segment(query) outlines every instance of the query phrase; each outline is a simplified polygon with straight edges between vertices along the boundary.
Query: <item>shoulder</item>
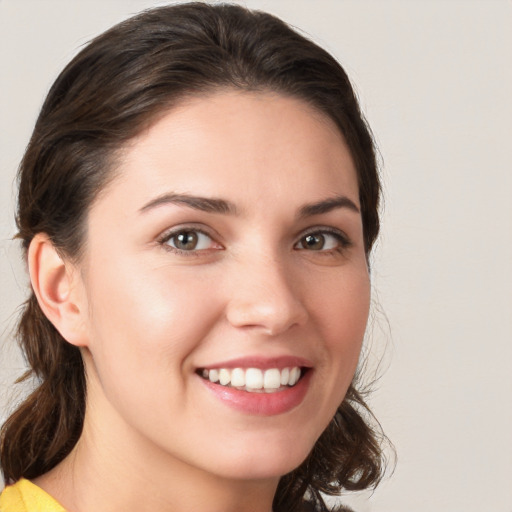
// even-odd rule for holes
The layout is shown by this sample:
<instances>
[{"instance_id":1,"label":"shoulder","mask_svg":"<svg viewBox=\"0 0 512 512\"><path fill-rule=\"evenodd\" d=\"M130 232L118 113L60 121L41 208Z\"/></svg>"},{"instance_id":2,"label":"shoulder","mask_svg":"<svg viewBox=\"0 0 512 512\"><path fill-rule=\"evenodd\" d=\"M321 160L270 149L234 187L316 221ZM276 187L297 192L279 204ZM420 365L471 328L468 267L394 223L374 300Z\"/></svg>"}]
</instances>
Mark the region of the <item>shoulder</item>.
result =
<instances>
[{"instance_id":1,"label":"shoulder","mask_svg":"<svg viewBox=\"0 0 512 512\"><path fill-rule=\"evenodd\" d=\"M26 479L22 479L12 485L7 485L0 495L0 512L65 512L65 509L42 489Z\"/></svg>"}]
</instances>

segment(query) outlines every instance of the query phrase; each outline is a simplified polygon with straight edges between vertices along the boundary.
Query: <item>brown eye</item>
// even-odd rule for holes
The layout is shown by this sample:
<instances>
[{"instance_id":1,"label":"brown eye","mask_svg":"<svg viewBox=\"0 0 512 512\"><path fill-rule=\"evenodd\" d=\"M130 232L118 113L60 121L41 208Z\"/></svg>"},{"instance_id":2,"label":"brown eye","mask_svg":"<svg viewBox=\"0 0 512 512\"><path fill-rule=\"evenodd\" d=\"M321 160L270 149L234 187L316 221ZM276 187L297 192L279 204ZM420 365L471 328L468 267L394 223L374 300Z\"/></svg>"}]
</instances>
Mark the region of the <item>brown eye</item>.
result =
<instances>
[{"instance_id":1,"label":"brown eye","mask_svg":"<svg viewBox=\"0 0 512 512\"><path fill-rule=\"evenodd\" d=\"M323 250L325 243L325 239L324 235L320 234L310 234L304 237L303 237L300 243L304 249L313 250Z\"/></svg>"},{"instance_id":2,"label":"brown eye","mask_svg":"<svg viewBox=\"0 0 512 512\"><path fill-rule=\"evenodd\" d=\"M196 248L198 241L198 237L197 233L191 231L189 232L183 232L176 235L170 240L174 240L174 245L177 249L184 250L193 250Z\"/></svg>"},{"instance_id":3,"label":"brown eye","mask_svg":"<svg viewBox=\"0 0 512 512\"><path fill-rule=\"evenodd\" d=\"M340 250L349 246L350 246L350 242L345 235L340 232L333 232L329 230L323 230L321 231L311 232L303 236L298 242L295 247L297 249L312 251L324 251L324 252L336 250Z\"/></svg>"},{"instance_id":4,"label":"brown eye","mask_svg":"<svg viewBox=\"0 0 512 512\"><path fill-rule=\"evenodd\" d=\"M212 248L215 245L211 237L201 231L195 230L180 230L167 236L163 241L163 243L178 251L192 252L193 251L199 251Z\"/></svg>"}]
</instances>

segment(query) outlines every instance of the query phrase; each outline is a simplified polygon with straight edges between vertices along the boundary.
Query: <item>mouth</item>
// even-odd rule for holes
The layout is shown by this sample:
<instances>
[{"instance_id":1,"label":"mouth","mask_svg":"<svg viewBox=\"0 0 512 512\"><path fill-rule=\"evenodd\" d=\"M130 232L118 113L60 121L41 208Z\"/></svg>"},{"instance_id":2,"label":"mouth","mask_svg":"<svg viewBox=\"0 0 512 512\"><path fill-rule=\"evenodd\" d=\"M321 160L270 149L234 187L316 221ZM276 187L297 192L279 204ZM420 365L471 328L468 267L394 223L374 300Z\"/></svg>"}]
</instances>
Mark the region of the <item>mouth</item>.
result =
<instances>
[{"instance_id":1,"label":"mouth","mask_svg":"<svg viewBox=\"0 0 512 512\"><path fill-rule=\"evenodd\" d=\"M251 393L273 393L285 391L296 386L306 374L310 368L297 366L293 366L282 368L272 368L262 369L254 367L242 368L243 367L231 368L199 368L196 372L201 378L217 385Z\"/></svg>"}]
</instances>

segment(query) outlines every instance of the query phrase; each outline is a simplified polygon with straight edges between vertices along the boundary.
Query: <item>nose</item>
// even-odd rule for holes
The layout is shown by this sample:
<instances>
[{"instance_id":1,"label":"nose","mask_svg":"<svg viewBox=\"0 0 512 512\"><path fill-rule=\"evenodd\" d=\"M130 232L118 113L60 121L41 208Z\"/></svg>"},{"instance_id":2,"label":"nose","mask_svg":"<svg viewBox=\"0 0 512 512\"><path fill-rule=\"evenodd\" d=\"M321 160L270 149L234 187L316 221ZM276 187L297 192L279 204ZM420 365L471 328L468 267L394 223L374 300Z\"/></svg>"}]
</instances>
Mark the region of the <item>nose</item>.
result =
<instances>
[{"instance_id":1,"label":"nose","mask_svg":"<svg viewBox=\"0 0 512 512\"><path fill-rule=\"evenodd\" d=\"M293 272L275 258L254 258L240 266L235 273L230 275L233 279L226 314L230 324L239 328L256 328L268 335L275 336L289 330L291 327L306 324L308 313L300 294L301 288L300 280L294 279Z\"/></svg>"}]
</instances>

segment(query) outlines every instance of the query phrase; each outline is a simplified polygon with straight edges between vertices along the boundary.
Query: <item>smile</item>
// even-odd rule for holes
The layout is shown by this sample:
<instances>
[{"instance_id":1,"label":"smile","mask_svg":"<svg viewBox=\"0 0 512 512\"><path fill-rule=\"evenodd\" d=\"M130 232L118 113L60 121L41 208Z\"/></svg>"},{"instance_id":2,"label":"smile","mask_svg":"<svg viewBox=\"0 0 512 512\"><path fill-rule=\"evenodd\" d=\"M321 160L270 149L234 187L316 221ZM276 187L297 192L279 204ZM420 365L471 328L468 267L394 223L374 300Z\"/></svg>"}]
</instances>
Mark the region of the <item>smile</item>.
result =
<instances>
[{"instance_id":1,"label":"smile","mask_svg":"<svg viewBox=\"0 0 512 512\"><path fill-rule=\"evenodd\" d=\"M212 383L252 393L272 393L286 390L296 385L300 379L303 372L299 366L280 368L269 368L264 370L257 368L232 368L234 369L223 368L203 369L198 372L202 378L208 380Z\"/></svg>"}]
</instances>

